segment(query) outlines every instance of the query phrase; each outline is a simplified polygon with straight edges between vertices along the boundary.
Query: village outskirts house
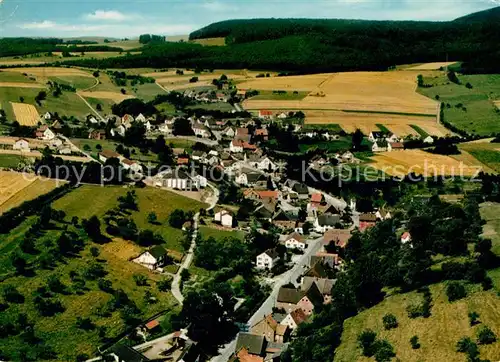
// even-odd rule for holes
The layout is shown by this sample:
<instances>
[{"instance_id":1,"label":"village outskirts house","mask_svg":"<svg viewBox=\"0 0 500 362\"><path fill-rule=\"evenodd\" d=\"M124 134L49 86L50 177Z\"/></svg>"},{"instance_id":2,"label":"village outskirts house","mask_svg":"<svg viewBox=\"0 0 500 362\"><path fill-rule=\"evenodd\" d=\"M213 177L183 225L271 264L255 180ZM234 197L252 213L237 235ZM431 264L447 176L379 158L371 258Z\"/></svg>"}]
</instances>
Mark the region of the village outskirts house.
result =
<instances>
[{"instance_id":1,"label":"village outskirts house","mask_svg":"<svg viewBox=\"0 0 500 362\"><path fill-rule=\"evenodd\" d=\"M105 140L106 138L106 132L103 130L96 129L89 131L88 139L101 140Z\"/></svg>"},{"instance_id":2,"label":"village outskirts house","mask_svg":"<svg viewBox=\"0 0 500 362\"><path fill-rule=\"evenodd\" d=\"M231 153L242 153L244 149L244 142L241 140L235 140L231 141L229 149Z\"/></svg>"},{"instance_id":3,"label":"village outskirts house","mask_svg":"<svg viewBox=\"0 0 500 362\"><path fill-rule=\"evenodd\" d=\"M307 316L311 315L314 311L315 307L322 305L324 299L319 290L316 284L312 284L310 288L306 291L287 287L281 287L278 293L275 305L277 309L284 309L288 313L301 308Z\"/></svg>"},{"instance_id":4,"label":"village outskirts house","mask_svg":"<svg viewBox=\"0 0 500 362\"><path fill-rule=\"evenodd\" d=\"M214 214L214 221L222 225L222 226L231 228L233 225L234 218L232 213L226 210L222 210Z\"/></svg>"},{"instance_id":5,"label":"village outskirts house","mask_svg":"<svg viewBox=\"0 0 500 362\"><path fill-rule=\"evenodd\" d=\"M120 162L124 159L123 156L122 156L116 152L109 150L103 150L98 154L98 158L100 161L105 163L108 160L112 158L116 158L120 160Z\"/></svg>"},{"instance_id":6,"label":"village outskirts house","mask_svg":"<svg viewBox=\"0 0 500 362\"><path fill-rule=\"evenodd\" d=\"M283 343L287 341L289 334L290 330L286 324L281 324L276 321L270 313L255 324L250 328L250 332L255 335L259 335L263 336L269 342Z\"/></svg>"},{"instance_id":7,"label":"village outskirts house","mask_svg":"<svg viewBox=\"0 0 500 362\"><path fill-rule=\"evenodd\" d=\"M259 118L264 119L269 119L273 118L273 112L269 110L260 110L258 116Z\"/></svg>"},{"instance_id":8,"label":"village outskirts house","mask_svg":"<svg viewBox=\"0 0 500 362\"><path fill-rule=\"evenodd\" d=\"M141 265L146 267L151 270L156 270L164 265L167 259L168 254L166 250L158 245L153 247L147 251L141 254L135 259L133 261Z\"/></svg>"},{"instance_id":9,"label":"village outskirts house","mask_svg":"<svg viewBox=\"0 0 500 362\"><path fill-rule=\"evenodd\" d=\"M276 249L269 249L264 252L258 255L256 259L256 265L257 269L264 270L266 269L269 270L273 268L279 260L279 255Z\"/></svg>"},{"instance_id":10,"label":"village outskirts house","mask_svg":"<svg viewBox=\"0 0 500 362\"><path fill-rule=\"evenodd\" d=\"M195 123L192 125L192 129L196 137L207 138L209 138L211 135L210 131L204 124L200 123Z\"/></svg>"},{"instance_id":11,"label":"village outskirts house","mask_svg":"<svg viewBox=\"0 0 500 362\"><path fill-rule=\"evenodd\" d=\"M30 152L30 148L29 143L26 139L22 138L16 140L13 146L13 150L17 150L23 152Z\"/></svg>"},{"instance_id":12,"label":"village outskirts house","mask_svg":"<svg viewBox=\"0 0 500 362\"><path fill-rule=\"evenodd\" d=\"M372 152L387 152L388 150L389 145L387 141L383 139L376 139L372 146Z\"/></svg>"},{"instance_id":13,"label":"village outskirts house","mask_svg":"<svg viewBox=\"0 0 500 362\"><path fill-rule=\"evenodd\" d=\"M43 140L51 140L55 138L55 134L51 131L47 125L42 125L36 130L35 134L36 138Z\"/></svg>"}]
</instances>

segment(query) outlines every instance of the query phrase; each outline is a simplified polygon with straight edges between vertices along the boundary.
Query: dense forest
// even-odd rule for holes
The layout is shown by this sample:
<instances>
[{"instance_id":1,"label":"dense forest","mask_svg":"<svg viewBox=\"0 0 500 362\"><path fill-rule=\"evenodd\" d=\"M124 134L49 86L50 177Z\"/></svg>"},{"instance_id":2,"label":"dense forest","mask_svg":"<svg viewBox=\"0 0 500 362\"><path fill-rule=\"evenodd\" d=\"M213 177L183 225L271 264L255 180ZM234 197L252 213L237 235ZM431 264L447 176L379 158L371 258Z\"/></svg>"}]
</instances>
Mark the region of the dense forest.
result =
<instances>
[{"instance_id":1,"label":"dense forest","mask_svg":"<svg viewBox=\"0 0 500 362\"><path fill-rule=\"evenodd\" d=\"M11 56L19 56L38 53L61 52L76 52L99 51L122 51L123 49L116 47L111 47L106 45L98 46L77 46L74 44L85 44L83 43L66 43L69 45L61 45L64 43L64 39L54 38L0 38L0 57Z\"/></svg>"},{"instance_id":2,"label":"dense forest","mask_svg":"<svg viewBox=\"0 0 500 362\"><path fill-rule=\"evenodd\" d=\"M470 73L479 72L497 72L500 68L500 53L497 42L500 35L500 22L491 21L492 18L499 18L497 8L473 17L469 21L465 18L450 22L378 21L346 20L278 19L233 20L216 23L192 33L190 38L226 37L228 46L223 47L204 47L197 44L177 43L150 44L143 48L143 53L139 55L99 60L73 60L65 64L105 68L154 67L199 67L208 69L227 68L268 69L296 72L346 71L351 70L384 70L398 64L438 61L449 59L464 60L463 71Z\"/></svg>"},{"instance_id":3,"label":"dense forest","mask_svg":"<svg viewBox=\"0 0 500 362\"><path fill-rule=\"evenodd\" d=\"M179 67L218 69L264 69L302 73L360 70L384 70L398 64L403 64L438 61L449 59L463 61L462 73L500 73L500 51L497 40L500 36L500 7L474 14L449 22L387 21L376 21L327 19L270 19L232 20L215 23L192 33L190 39L225 37L227 46L217 47L204 47L198 44L146 41L142 54L104 59L67 60L64 64L85 66L94 68ZM58 46L50 39L2 39L0 43L0 56L25 54L28 48L31 52L47 51ZM143 40L154 39L148 37L143 35Z\"/></svg>"}]
</instances>

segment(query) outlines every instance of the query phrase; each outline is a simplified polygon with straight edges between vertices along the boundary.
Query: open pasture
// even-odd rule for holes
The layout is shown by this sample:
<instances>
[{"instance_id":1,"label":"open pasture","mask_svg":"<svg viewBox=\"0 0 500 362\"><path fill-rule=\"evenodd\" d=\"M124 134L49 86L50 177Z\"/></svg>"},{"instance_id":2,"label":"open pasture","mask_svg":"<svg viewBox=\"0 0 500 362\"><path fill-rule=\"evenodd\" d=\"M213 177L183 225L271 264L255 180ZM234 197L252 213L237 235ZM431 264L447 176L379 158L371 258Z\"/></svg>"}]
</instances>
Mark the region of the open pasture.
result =
<instances>
[{"instance_id":1,"label":"open pasture","mask_svg":"<svg viewBox=\"0 0 500 362\"><path fill-rule=\"evenodd\" d=\"M224 46L226 45L226 41L224 37L219 37L217 38L211 38L199 39L188 41L191 43L199 44L205 46Z\"/></svg>"},{"instance_id":2,"label":"open pasture","mask_svg":"<svg viewBox=\"0 0 500 362\"><path fill-rule=\"evenodd\" d=\"M29 126L35 126L40 120L40 116L35 106L28 104L11 102L11 105L16 118L20 125Z\"/></svg>"},{"instance_id":3,"label":"open pasture","mask_svg":"<svg viewBox=\"0 0 500 362\"><path fill-rule=\"evenodd\" d=\"M373 161L370 165L387 174L394 176L402 176L413 173L429 177L437 175L449 176L453 175L458 176L462 175L467 176L473 176L483 169L482 165L474 159L463 159L461 160L448 156L433 154L420 150L406 150L402 151L398 151L377 153L371 158Z\"/></svg>"},{"instance_id":4,"label":"open pasture","mask_svg":"<svg viewBox=\"0 0 500 362\"><path fill-rule=\"evenodd\" d=\"M416 79L413 73L398 71L393 72L351 72L288 77L261 78L239 84L238 88L243 89L284 90L288 92L299 91L310 91L309 95L300 101L276 101L246 100L243 107L250 110L261 109L341 110L426 115L435 116L438 108L437 102L416 93Z\"/></svg>"}]
</instances>

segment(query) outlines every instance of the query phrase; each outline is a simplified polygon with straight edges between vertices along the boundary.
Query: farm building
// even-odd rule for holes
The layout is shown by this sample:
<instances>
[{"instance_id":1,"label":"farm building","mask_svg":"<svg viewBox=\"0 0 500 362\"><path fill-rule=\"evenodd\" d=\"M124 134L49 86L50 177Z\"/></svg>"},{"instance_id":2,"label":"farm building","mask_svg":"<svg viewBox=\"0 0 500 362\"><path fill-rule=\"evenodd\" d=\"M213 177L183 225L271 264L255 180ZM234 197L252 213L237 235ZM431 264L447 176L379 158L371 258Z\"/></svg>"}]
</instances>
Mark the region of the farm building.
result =
<instances>
[{"instance_id":1,"label":"farm building","mask_svg":"<svg viewBox=\"0 0 500 362\"><path fill-rule=\"evenodd\" d=\"M21 138L17 140L16 140L13 146L14 151L15 150L19 150L25 152L30 152L29 142L25 139Z\"/></svg>"},{"instance_id":2,"label":"farm building","mask_svg":"<svg viewBox=\"0 0 500 362\"><path fill-rule=\"evenodd\" d=\"M229 211L225 210L221 210L214 215L214 221L221 224L223 226L228 227L232 227L233 225L233 219L234 221L233 214Z\"/></svg>"},{"instance_id":3,"label":"farm building","mask_svg":"<svg viewBox=\"0 0 500 362\"><path fill-rule=\"evenodd\" d=\"M37 129L35 133L36 138L43 140L51 140L55 138L55 134L51 131L47 125L43 125Z\"/></svg>"},{"instance_id":4,"label":"farm building","mask_svg":"<svg viewBox=\"0 0 500 362\"><path fill-rule=\"evenodd\" d=\"M105 162L110 159L112 158L116 158L120 160L124 159L123 158L123 156L122 156L116 152L109 150L104 150L98 154L98 157L100 161Z\"/></svg>"},{"instance_id":5,"label":"farm building","mask_svg":"<svg viewBox=\"0 0 500 362\"><path fill-rule=\"evenodd\" d=\"M165 249L158 245L153 247L149 250L143 253L133 260L135 262L146 267L151 270L155 270L163 266L167 259L167 253Z\"/></svg>"},{"instance_id":6,"label":"farm building","mask_svg":"<svg viewBox=\"0 0 500 362\"><path fill-rule=\"evenodd\" d=\"M265 119L266 118L272 118L273 116L273 112L269 110L260 110L259 113L259 118Z\"/></svg>"}]
</instances>

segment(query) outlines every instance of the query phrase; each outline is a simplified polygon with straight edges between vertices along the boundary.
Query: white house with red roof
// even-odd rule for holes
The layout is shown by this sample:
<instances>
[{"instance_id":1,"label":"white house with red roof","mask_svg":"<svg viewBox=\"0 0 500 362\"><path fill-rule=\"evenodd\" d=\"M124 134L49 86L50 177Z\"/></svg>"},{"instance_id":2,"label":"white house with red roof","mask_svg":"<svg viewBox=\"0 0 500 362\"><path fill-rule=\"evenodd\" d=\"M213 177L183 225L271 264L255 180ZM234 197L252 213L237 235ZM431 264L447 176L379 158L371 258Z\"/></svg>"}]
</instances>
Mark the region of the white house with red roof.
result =
<instances>
[{"instance_id":1,"label":"white house with red roof","mask_svg":"<svg viewBox=\"0 0 500 362\"><path fill-rule=\"evenodd\" d=\"M412 238L411 240L411 234L408 232L404 232L401 236L401 243L404 244L411 242Z\"/></svg>"},{"instance_id":2,"label":"white house with red roof","mask_svg":"<svg viewBox=\"0 0 500 362\"><path fill-rule=\"evenodd\" d=\"M259 113L259 118L272 118L273 116L273 112L269 110L260 110Z\"/></svg>"}]
</instances>

